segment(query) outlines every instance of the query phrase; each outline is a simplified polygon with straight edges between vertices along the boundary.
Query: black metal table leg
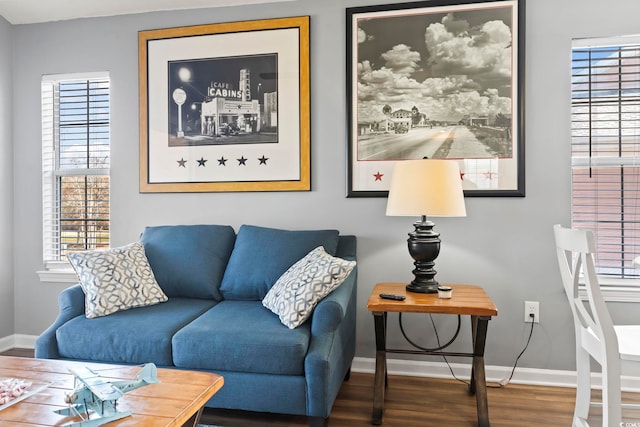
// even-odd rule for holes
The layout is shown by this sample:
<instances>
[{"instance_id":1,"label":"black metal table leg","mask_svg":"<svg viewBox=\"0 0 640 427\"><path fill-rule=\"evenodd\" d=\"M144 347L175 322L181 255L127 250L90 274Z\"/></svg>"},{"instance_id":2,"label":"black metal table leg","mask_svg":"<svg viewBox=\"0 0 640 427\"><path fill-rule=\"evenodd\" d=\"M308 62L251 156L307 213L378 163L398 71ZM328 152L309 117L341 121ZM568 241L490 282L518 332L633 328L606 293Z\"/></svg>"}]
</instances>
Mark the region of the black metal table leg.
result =
<instances>
[{"instance_id":1,"label":"black metal table leg","mask_svg":"<svg viewBox=\"0 0 640 427\"><path fill-rule=\"evenodd\" d=\"M475 325L473 352L472 384L476 395L478 422L479 427L490 427L488 410L488 406L486 382L485 373L484 354L489 317L478 317L474 316L475 320L471 319Z\"/></svg>"},{"instance_id":2,"label":"black metal table leg","mask_svg":"<svg viewBox=\"0 0 640 427\"><path fill-rule=\"evenodd\" d=\"M203 407L199 409L197 413L192 416L183 426L184 427L197 427L199 424L203 411L204 407Z\"/></svg>"},{"instance_id":3,"label":"black metal table leg","mask_svg":"<svg viewBox=\"0 0 640 427\"><path fill-rule=\"evenodd\" d=\"M384 409L384 401L385 389L387 385L386 347L386 324L387 312L373 312L376 342L376 360L374 386L374 393L372 417L372 424L376 425L380 425L382 421Z\"/></svg>"},{"instance_id":4,"label":"black metal table leg","mask_svg":"<svg viewBox=\"0 0 640 427\"><path fill-rule=\"evenodd\" d=\"M476 339L477 333L477 326L478 320L477 316L470 316L471 323L472 345L475 350ZM474 395L476 390L475 383L475 366L472 362L472 366L469 387L469 394Z\"/></svg>"}]
</instances>

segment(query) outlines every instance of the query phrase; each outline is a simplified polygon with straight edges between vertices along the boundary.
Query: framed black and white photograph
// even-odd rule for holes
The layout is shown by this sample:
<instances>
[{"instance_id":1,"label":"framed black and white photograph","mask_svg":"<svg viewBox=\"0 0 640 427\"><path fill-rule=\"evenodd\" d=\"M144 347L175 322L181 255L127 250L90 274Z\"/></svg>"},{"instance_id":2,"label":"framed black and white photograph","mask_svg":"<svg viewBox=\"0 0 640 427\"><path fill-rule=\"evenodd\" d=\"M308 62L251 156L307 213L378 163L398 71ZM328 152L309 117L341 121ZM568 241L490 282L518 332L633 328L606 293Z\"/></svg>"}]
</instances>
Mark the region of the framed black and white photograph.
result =
<instances>
[{"instance_id":1,"label":"framed black and white photograph","mask_svg":"<svg viewBox=\"0 0 640 427\"><path fill-rule=\"evenodd\" d=\"M459 163L465 196L524 196L524 0L494 1L431 1L347 8L346 13L347 31L348 197L387 197L393 165L398 161L426 158L448 159Z\"/></svg>"},{"instance_id":2,"label":"framed black and white photograph","mask_svg":"<svg viewBox=\"0 0 640 427\"><path fill-rule=\"evenodd\" d=\"M139 32L140 126L140 192L286 191L310 191L309 55L309 17L296 17L143 31Z\"/></svg>"}]
</instances>

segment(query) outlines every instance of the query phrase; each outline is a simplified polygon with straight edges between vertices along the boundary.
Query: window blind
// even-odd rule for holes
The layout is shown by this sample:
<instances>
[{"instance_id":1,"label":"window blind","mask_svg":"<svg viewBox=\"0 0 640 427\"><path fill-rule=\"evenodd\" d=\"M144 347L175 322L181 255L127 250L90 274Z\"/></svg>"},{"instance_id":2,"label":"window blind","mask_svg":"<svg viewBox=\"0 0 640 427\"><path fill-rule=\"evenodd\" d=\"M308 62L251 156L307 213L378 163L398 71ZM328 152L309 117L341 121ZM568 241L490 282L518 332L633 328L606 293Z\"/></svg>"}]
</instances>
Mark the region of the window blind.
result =
<instances>
[{"instance_id":1,"label":"window blind","mask_svg":"<svg viewBox=\"0 0 640 427\"><path fill-rule=\"evenodd\" d=\"M44 253L45 261L64 261L69 251L109 248L109 204L110 134L110 85L108 76L79 76L45 77L42 83L43 133L43 163Z\"/></svg>"},{"instance_id":2,"label":"window blind","mask_svg":"<svg viewBox=\"0 0 640 427\"><path fill-rule=\"evenodd\" d=\"M638 278L640 273L632 264L633 259L640 255L640 214L638 205L640 192L640 44L614 44L584 47L573 47L572 52L572 92L571 143L572 165L572 227L593 230L596 239L597 251L595 259L598 274L610 278Z\"/></svg>"}]
</instances>

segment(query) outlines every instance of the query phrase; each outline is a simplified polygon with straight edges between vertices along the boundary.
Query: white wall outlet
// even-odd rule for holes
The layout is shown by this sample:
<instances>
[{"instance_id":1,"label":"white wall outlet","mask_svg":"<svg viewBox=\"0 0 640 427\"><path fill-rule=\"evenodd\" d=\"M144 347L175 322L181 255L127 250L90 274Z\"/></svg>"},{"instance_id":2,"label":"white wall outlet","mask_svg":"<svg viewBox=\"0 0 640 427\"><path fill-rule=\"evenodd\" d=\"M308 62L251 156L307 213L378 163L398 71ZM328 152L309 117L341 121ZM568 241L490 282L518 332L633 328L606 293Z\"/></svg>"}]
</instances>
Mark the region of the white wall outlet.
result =
<instances>
[{"instance_id":1,"label":"white wall outlet","mask_svg":"<svg viewBox=\"0 0 640 427\"><path fill-rule=\"evenodd\" d=\"M539 301L525 301L524 306L524 322L529 323L533 322L538 324L540 320L539 317Z\"/></svg>"}]
</instances>

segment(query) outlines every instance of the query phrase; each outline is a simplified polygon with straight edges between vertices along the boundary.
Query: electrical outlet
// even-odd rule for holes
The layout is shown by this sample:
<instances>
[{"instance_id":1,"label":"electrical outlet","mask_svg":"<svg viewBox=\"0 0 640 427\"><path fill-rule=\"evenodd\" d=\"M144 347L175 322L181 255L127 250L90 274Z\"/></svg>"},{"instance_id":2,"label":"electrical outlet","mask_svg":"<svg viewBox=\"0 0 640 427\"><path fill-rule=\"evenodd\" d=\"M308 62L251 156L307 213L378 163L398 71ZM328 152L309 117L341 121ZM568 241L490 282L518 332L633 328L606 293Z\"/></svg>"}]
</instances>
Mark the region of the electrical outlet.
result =
<instances>
[{"instance_id":1,"label":"electrical outlet","mask_svg":"<svg viewBox=\"0 0 640 427\"><path fill-rule=\"evenodd\" d=\"M533 322L538 324L540 320L539 315L539 301L525 301L524 306L524 322L529 323Z\"/></svg>"}]
</instances>

